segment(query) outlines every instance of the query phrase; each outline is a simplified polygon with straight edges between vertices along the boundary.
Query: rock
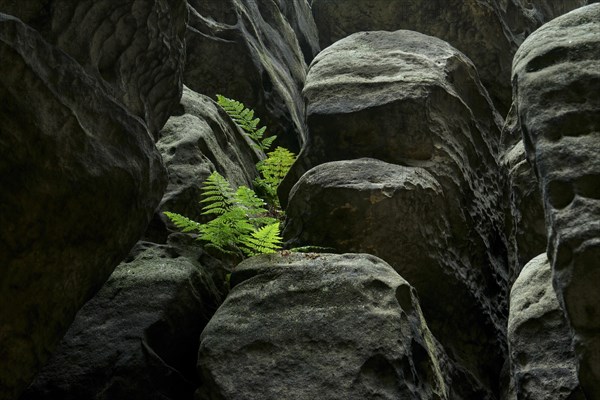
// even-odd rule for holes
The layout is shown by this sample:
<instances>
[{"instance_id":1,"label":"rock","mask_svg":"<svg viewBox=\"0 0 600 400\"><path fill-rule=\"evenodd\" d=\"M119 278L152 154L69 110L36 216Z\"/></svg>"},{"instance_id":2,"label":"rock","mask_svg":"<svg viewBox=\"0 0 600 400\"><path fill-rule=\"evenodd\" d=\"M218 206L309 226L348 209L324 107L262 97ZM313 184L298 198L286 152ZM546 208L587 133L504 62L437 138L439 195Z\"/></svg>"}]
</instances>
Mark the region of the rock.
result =
<instances>
[{"instance_id":1,"label":"rock","mask_svg":"<svg viewBox=\"0 0 600 400\"><path fill-rule=\"evenodd\" d=\"M545 251L547 239L541 191L538 180L532 167L527 158L522 138L522 134L516 113L513 107L507 118L503 133L505 137L506 147L501 157L501 164L508 172L510 187L510 204L512 220L508 225L508 235L513 246L509 281L513 283L525 265L538 254Z\"/></svg>"},{"instance_id":2,"label":"rock","mask_svg":"<svg viewBox=\"0 0 600 400\"><path fill-rule=\"evenodd\" d=\"M497 388L499 375L504 356L504 334L502 325L502 297L495 292L500 290L489 264L485 268L483 254L473 257L476 249L470 244L464 221L458 226L456 210L451 207L442 184L425 168L400 166L372 159L361 159L326 163L318 166L306 173L292 190L287 215L285 238L292 238L291 244L309 244L332 247L337 251L367 252L386 260L417 289L424 314L433 333L444 346L448 354L467 376L455 380L455 390L463 394L464 398L490 398ZM471 256L463 251L470 247ZM466 396L470 392L479 396Z\"/></svg>"},{"instance_id":3,"label":"rock","mask_svg":"<svg viewBox=\"0 0 600 400\"><path fill-rule=\"evenodd\" d=\"M507 111L511 97L510 74L512 57L524 38L543 23L565 12L586 4L586 0L569 0L558 2L545 0L537 1L509 0L476 1L466 2L462 0L443 1L419 0L404 1L376 0L313 0L312 5L321 43L323 48L355 32L384 30L393 31L400 29L413 30L445 40L468 56L476 66L495 103L503 113Z\"/></svg>"},{"instance_id":4,"label":"rock","mask_svg":"<svg viewBox=\"0 0 600 400\"><path fill-rule=\"evenodd\" d=\"M542 399L565 400L585 399L578 384L575 355L569 327L552 286L552 271L545 252L531 260L524 268L511 289L510 308L508 323L508 338L511 369L511 384L512 394L509 399Z\"/></svg>"},{"instance_id":5,"label":"rock","mask_svg":"<svg viewBox=\"0 0 600 400\"><path fill-rule=\"evenodd\" d=\"M222 109L212 99L184 88L179 115L173 115L162 130L157 146L162 155L169 174L169 183L155 219L156 227L162 226L162 228L146 234L160 242L166 239L156 239L165 235L163 211L176 212L198 221L205 221L207 216L202 216L200 203L202 184L214 170L225 176L234 187L242 185L250 186L257 173L255 165L260 157L247 138Z\"/></svg>"},{"instance_id":6,"label":"rock","mask_svg":"<svg viewBox=\"0 0 600 400\"><path fill-rule=\"evenodd\" d=\"M0 356L3 365L11 368L0 368L0 399L15 398L30 381L68 328L77 311L98 289L141 236L162 196L166 183L166 173L159 154L145 125L127 111L105 91L104 87L69 56L44 41L39 34L14 18L0 14L0 154L1 208L0 217Z\"/></svg>"},{"instance_id":7,"label":"rock","mask_svg":"<svg viewBox=\"0 0 600 400\"><path fill-rule=\"evenodd\" d=\"M107 90L133 113L145 120L151 133L156 137L176 106L181 96L185 49L184 43L187 15L186 1L182 0L88 0L74 1L64 0L16 2L12 0L0 0L0 11L16 16L40 32L45 40L64 51L83 65L87 73L107 83Z\"/></svg>"},{"instance_id":8,"label":"rock","mask_svg":"<svg viewBox=\"0 0 600 400\"><path fill-rule=\"evenodd\" d=\"M98 294L83 307L53 356L20 400L62 399L66 400L93 399L190 399L199 383L195 373L195 366L199 335L218 305L214 300L221 298L212 280L204 269L173 246L140 243L131 259L119 265Z\"/></svg>"},{"instance_id":9,"label":"rock","mask_svg":"<svg viewBox=\"0 0 600 400\"><path fill-rule=\"evenodd\" d=\"M282 145L297 152L306 135L304 104L300 91L304 83L307 67L296 34L274 0L189 0L190 18L186 39L187 57L184 82L190 89L213 98L217 93L240 101L255 111L272 134L277 134ZM302 24L304 19L298 19L295 24ZM297 5L303 2L298 0L292 3Z\"/></svg>"},{"instance_id":10,"label":"rock","mask_svg":"<svg viewBox=\"0 0 600 400\"><path fill-rule=\"evenodd\" d=\"M202 333L197 367L205 385L195 398L204 399L317 399L448 399L448 390L443 379L441 367L436 355L436 343L425 323L414 289L382 260L363 254L330 255L322 254L280 254L255 257L242 262L231 275L232 291Z\"/></svg>"},{"instance_id":11,"label":"rock","mask_svg":"<svg viewBox=\"0 0 600 400\"><path fill-rule=\"evenodd\" d=\"M309 0L276 0L277 4L295 32L304 56L306 63L310 63L320 50L318 32L313 16Z\"/></svg>"},{"instance_id":12,"label":"rock","mask_svg":"<svg viewBox=\"0 0 600 400\"><path fill-rule=\"evenodd\" d=\"M579 361L578 370L580 383L588 399L600 399L600 296L596 285L600 280L600 178L600 144L597 133L600 127L600 4L594 4L574 11L552 21L533 33L523 44L515 56L513 71L513 80L515 87L515 99L527 154L534 166L541 185L548 232L548 253L553 272L553 280L557 295L575 335L575 348Z\"/></svg>"}]
</instances>

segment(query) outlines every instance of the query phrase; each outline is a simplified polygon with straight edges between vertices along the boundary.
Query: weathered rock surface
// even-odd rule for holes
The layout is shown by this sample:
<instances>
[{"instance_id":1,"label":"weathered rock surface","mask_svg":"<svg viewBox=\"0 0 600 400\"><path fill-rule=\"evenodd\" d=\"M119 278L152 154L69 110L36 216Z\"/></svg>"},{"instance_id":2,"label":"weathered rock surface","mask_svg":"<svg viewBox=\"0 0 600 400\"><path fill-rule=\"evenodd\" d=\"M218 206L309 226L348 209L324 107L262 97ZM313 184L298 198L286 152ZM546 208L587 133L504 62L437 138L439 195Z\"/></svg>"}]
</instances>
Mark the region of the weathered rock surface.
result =
<instances>
[{"instance_id":1,"label":"weathered rock surface","mask_svg":"<svg viewBox=\"0 0 600 400\"><path fill-rule=\"evenodd\" d=\"M509 281L514 282L523 267L533 258L540 253L545 252L547 239L544 213L540 186L532 166L528 161L522 138L522 134L514 106L506 119L505 127L503 131L505 146L501 159L501 165L508 170L509 181L510 205L512 220L507 226L508 234L512 247L510 275Z\"/></svg>"},{"instance_id":2,"label":"weathered rock surface","mask_svg":"<svg viewBox=\"0 0 600 400\"><path fill-rule=\"evenodd\" d=\"M92 399L191 399L194 391L199 384L195 371L199 335L218 305L215 301L220 295L205 269L183 252L170 245L157 245L140 242L131 259L121 264L94 298L83 307L55 353L22 397L21 400L58 399L69 400Z\"/></svg>"},{"instance_id":3,"label":"weathered rock surface","mask_svg":"<svg viewBox=\"0 0 600 400\"><path fill-rule=\"evenodd\" d=\"M394 200L390 200L386 215L378 223L368 219L362 221L340 218L344 225L356 225L357 229L385 230L379 234L383 241L365 246L363 234L343 240L339 224L321 221L333 217L332 210L344 207L345 201L326 204L304 212L303 207L311 201L321 202L315 197L292 196L288 204L289 238L305 243L330 245L341 251L373 252L377 248L377 254L396 267L408 268L393 239L399 223L406 231L406 243L414 243L409 235L430 236L434 247L416 251L432 256L429 262L455 279L445 278L428 283L401 272L419 291L424 311L434 333L451 355L461 359L492 392L502 363L504 335L507 307L507 254L503 212L505 176L497 161L500 133L500 119L479 80L473 66L465 56L441 40L410 31L358 33L346 38L320 52L311 66L304 91L306 97L310 137L288 181L313 166L327 161L369 157L410 168L422 168L434 178L442 194L436 199L443 207L425 211L412 230L396 215ZM482 348L470 347L469 331L448 322L445 307L436 302L437 290L433 287L438 283L448 283L447 294L452 293L455 284L467 287L469 311L483 322L476 325L487 331L480 345L488 349L481 358ZM372 206L368 202L355 206L350 203L348 209L368 207L361 211L366 216ZM322 243L314 240L323 235L335 238L334 242ZM356 180L370 182L358 166ZM429 314L433 312L439 317L439 327ZM340 185L350 176L346 174L337 178ZM385 194L379 188L379 197L393 196L393 192ZM453 312L464 314L464 309L457 307ZM440 221L438 212L447 219ZM419 270L419 262L411 266ZM489 356L494 362L483 361ZM393 220L394 224L380 223ZM420 235L420 230L431 231Z\"/></svg>"},{"instance_id":4,"label":"weathered rock surface","mask_svg":"<svg viewBox=\"0 0 600 400\"><path fill-rule=\"evenodd\" d=\"M198 368L205 387L196 394L198 399L258 399L263 400L289 398L300 399L449 399L436 352L436 344L424 321L414 289L385 262L370 255L283 254L256 257L239 264L232 276L232 291L202 333L198 362Z\"/></svg>"},{"instance_id":5,"label":"weathered rock surface","mask_svg":"<svg viewBox=\"0 0 600 400\"><path fill-rule=\"evenodd\" d=\"M561 14L586 4L586 0L542 1L525 2L521 0L498 1L428 0L360 0L356 1L340 0L313 0L312 5L321 43L323 48L355 32L383 30L392 31L400 29L412 30L443 39L466 54L476 65L484 83L489 90L496 104L504 112L508 110L511 96L510 77L512 57L524 38L543 23Z\"/></svg>"},{"instance_id":6,"label":"weathered rock surface","mask_svg":"<svg viewBox=\"0 0 600 400\"><path fill-rule=\"evenodd\" d=\"M185 50L184 42L187 16L187 4L185 0L83 0L79 1L61 0L43 1L39 0L25 1L0 0L0 11L16 16L40 32L45 39L77 60L85 69L87 73L105 82L110 93L133 113L145 120L151 133L155 136L171 114L181 95Z\"/></svg>"},{"instance_id":7,"label":"weathered rock surface","mask_svg":"<svg viewBox=\"0 0 600 400\"><path fill-rule=\"evenodd\" d=\"M217 171L236 187L242 185L250 186L256 175L255 163L259 160L258 155L246 137L223 110L211 99L184 87L180 108L177 114L171 117L161 132L161 136L157 146L163 157L169 176L169 184L157 212L168 211L179 213L197 221L205 220L201 213L200 197L202 184L213 171Z\"/></svg>"},{"instance_id":8,"label":"weathered rock surface","mask_svg":"<svg viewBox=\"0 0 600 400\"><path fill-rule=\"evenodd\" d=\"M311 7L308 0L276 0L277 4L295 32L306 62L310 63L320 50L319 40L317 27L313 16Z\"/></svg>"},{"instance_id":9,"label":"weathered rock surface","mask_svg":"<svg viewBox=\"0 0 600 400\"><path fill-rule=\"evenodd\" d=\"M372 159L333 162L319 165L304 175L292 191L287 212L288 220L284 235L303 244L307 243L333 247L338 251L369 252L386 260L417 289L424 314L432 331L458 365L467 370L468 378L455 379L454 389L467 398L485 398L494 392L504 356L501 307L502 301L495 291L499 290L489 266L485 269L483 256L471 259L462 249L469 248L468 237L464 227L456 224L456 211L451 208L443 187L433 174L424 168L399 166ZM473 397L465 395L470 392Z\"/></svg>"},{"instance_id":10,"label":"weathered rock surface","mask_svg":"<svg viewBox=\"0 0 600 400\"><path fill-rule=\"evenodd\" d=\"M189 0L190 20L186 38L187 54L184 82L190 89L213 98L217 93L241 101L254 110L273 134L279 135L280 143L296 151L305 139L304 106L300 91L304 82L307 66L295 32L276 2L272 0ZM288 6L288 13L294 14L293 10L302 11L291 5L303 3L299 0ZM303 24L306 18L298 18L294 24Z\"/></svg>"},{"instance_id":11,"label":"weathered rock surface","mask_svg":"<svg viewBox=\"0 0 600 400\"><path fill-rule=\"evenodd\" d=\"M600 399L600 295L597 286L600 279L600 140L600 4L593 4L560 17L545 25L528 38L514 57L513 80L515 87L515 99L524 136L525 148L541 182L548 232L548 253L553 270L553 279L557 294L575 335L575 347L579 361L578 370L580 383L588 399Z\"/></svg>"},{"instance_id":12,"label":"weathered rock surface","mask_svg":"<svg viewBox=\"0 0 600 400\"><path fill-rule=\"evenodd\" d=\"M545 253L536 257L525 266L511 289L510 310L508 325L508 338L511 369L511 395L508 399L525 399L582 400L586 398L581 391L577 378L576 363L570 329L552 286L552 270Z\"/></svg>"},{"instance_id":13,"label":"weathered rock surface","mask_svg":"<svg viewBox=\"0 0 600 400\"><path fill-rule=\"evenodd\" d=\"M0 352L0 398L13 398L26 386L65 332L80 307L98 289L143 233L166 187L166 174L159 154L143 122L129 113L105 91L104 86L90 76L71 58L43 40L39 34L14 18L0 14L0 154L0 179L2 186L0 193Z\"/></svg>"}]
</instances>

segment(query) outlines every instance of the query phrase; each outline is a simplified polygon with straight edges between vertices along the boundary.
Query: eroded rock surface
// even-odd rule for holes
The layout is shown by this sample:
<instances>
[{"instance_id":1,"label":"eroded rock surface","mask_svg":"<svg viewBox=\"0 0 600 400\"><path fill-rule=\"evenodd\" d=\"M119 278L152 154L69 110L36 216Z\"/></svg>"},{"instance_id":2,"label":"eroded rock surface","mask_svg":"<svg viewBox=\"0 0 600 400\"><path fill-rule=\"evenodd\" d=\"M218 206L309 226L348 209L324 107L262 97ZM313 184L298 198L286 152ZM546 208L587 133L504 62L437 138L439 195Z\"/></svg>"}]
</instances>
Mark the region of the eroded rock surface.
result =
<instances>
[{"instance_id":1,"label":"eroded rock surface","mask_svg":"<svg viewBox=\"0 0 600 400\"><path fill-rule=\"evenodd\" d=\"M194 91L205 94L212 98L218 93L241 101L254 110L272 134L280 135L280 143L297 151L305 139L304 108L300 91L304 82L307 66L295 32L277 3L272 0L189 0L190 20L186 38L187 56L184 83ZM285 9L291 16L302 11L293 5L303 4L298 0L287 5ZM295 25L303 23L303 18L294 21Z\"/></svg>"},{"instance_id":2,"label":"eroded rock surface","mask_svg":"<svg viewBox=\"0 0 600 400\"><path fill-rule=\"evenodd\" d=\"M0 398L13 398L28 384L36 370L43 364L72 321L77 311L98 289L143 233L166 187L166 174L161 158L145 125L120 105L99 82L63 52L45 42L38 33L12 17L0 15L0 153L0 179L2 186L0 193L0 335Z\"/></svg>"},{"instance_id":3,"label":"eroded rock surface","mask_svg":"<svg viewBox=\"0 0 600 400\"><path fill-rule=\"evenodd\" d=\"M80 0L22 1L0 0L0 11L16 16L41 33L45 40L59 48L77 60L85 69L87 73L106 83L108 91L134 114L145 120L151 133L156 137L160 129L168 119L181 96L185 49L184 41L187 17L187 4L185 0Z\"/></svg>"},{"instance_id":4,"label":"eroded rock surface","mask_svg":"<svg viewBox=\"0 0 600 400\"><path fill-rule=\"evenodd\" d=\"M383 30L392 31L400 29L413 30L445 40L468 56L476 65L484 83L492 95L496 104L504 113L510 104L511 93L510 80L511 63L513 55L524 38L543 23L561 14L586 4L586 0L542 1L525 2L521 0L498 1L426 0L314 0L312 6L320 37L321 46L325 47L355 32Z\"/></svg>"},{"instance_id":5,"label":"eroded rock surface","mask_svg":"<svg viewBox=\"0 0 600 400\"><path fill-rule=\"evenodd\" d=\"M579 360L578 370L581 385L588 399L600 399L600 296L597 285L600 280L600 84L600 4L593 4L560 17L543 26L526 40L515 57L513 71L516 102L526 150L541 182L548 233L548 253L553 270L553 278L558 297L575 335L575 347Z\"/></svg>"},{"instance_id":6,"label":"eroded rock surface","mask_svg":"<svg viewBox=\"0 0 600 400\"><path fill-rule=\"evenodd\" d=\"M202 334L197 368L206 386L196 396L200 399L247 399L273 400L292 397L296 399L449 399L437 354L436 344L424 321L414 289L382 260L369 255L281 254L255 257L242 262L232 274L232 291Z\"/></svg>"},{"instance_id":7,"label":"eroded rock surface","mask_svg":"<svg viewBox=\"0 0 600 400\"><path fill-rule=\"evenodd\" d=\"M508 325L508 338L511 369L511 394L509 399L526 399L585 400L577 379L575 354L569 327L552 285L552 270L545 253L536 257L525 266L511 289L510 310Z\"/></svg>"},{"instance_id":8,"label":"eroded rock surface","mask_svg":"<svg viewBox=\"0 0 600 400\"><path fill-rule=\"evenodd\" d=\"M212 280L203 267L179 250L179 246L139 243L131 258L119 266L95 297L83 307L53 356L21 398L22 400L59 399L69 400L92 399L147 399L151 400L190 399L199 383L195 373L196 356L199 335L217 306L220 295Z\"/></svg>"}]
</instances>

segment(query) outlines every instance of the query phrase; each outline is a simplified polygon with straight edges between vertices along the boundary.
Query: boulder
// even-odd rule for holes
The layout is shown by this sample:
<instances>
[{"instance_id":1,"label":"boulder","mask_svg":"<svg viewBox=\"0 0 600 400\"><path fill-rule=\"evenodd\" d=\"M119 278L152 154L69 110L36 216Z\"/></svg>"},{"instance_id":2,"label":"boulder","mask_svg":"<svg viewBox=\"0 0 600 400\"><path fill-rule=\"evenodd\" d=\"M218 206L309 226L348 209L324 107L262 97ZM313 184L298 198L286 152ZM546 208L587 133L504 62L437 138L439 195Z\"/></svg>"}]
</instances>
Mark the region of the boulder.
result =
<instances>
[{"instance_id":1,"label":"boulder","mask_svg":"<svg viewBox=\"0 0 600 400\"><path fill-rule=\"evenodd\" d=\"M90 75L107 84L107 91L120 101L134 114L142 118L155 138L177 104L181 95L185 50L184 42L187 17L187 3L183 0L82 0L78 1L62 0L31 0L16 2L12 0L0 0L0 12L14 15L41 33L45 40L62 50L78 61Z\"/></svg>"},{"instance_id":2,"label":"boulder","mask_svg":"<svg viewBox=\"0 0 600 400\"><path fill-rule=\"evenodd\" d=\"M291 238L291 245L310 244L331 247L338 251L367 252L384 259L417 289L424 314L430 328L460 370L461 378L456 378L453 389L467 398L493 398L492 394L498 389L498 380L504 357L504 336L501 309L504 305L493 294L500 289L490 270L484 269L483 259L472 258L462 250L468 247L474 256L475 250L468 242L468 235L456 223L456 210L452 209L442 186L435 176L424 168L399 166L372 159L360 159L326 163L309 170L293 188L286 214L285 238Z\"/></svg>"},{"instance_id":3,"label":"boulder","mask_svg":"<svg viewBox=\"0 0 600 400\"><path fill-rule=\"evenodd\" d=\"M586 0L567 0L558 2L545 0L534 1L512 0L471 1L455 0L402 0L313 0L312 5L321 43L323 48L355 32L383 30L392 31L400 29L413 30L445 40L468 56L476 65L484 83L489 90L495 103L503 113L507 111L511 97L510 74L512 57L524 38L543 23L561 14L586 4Z\"/></svg>"},{"instance_id":4,"label":"boulder","mask_svg":"<svg viewBox=\"0 0 600 400\"><path fill-rule=\"evenodd\" d=\"M184 82L189 88L213 98L217 93L241 101L248 107L255 110L256 114L269 129L269 134L277 134L282 145L296 151L304 141L306 135L304 105L300 91L304 82L307 66L295 32L276 2L271 0L189 0L190 20L186 36L187 54ZM286 9L290 13L297 8L290 4ZM294 23L302 24L302 18ZM291 4L302 4L301 0Z\"/></svg>"},{"instance_id":5,"label":"boulder","mask_svg":"<svg viewBox=\"0 0 600 400\"><path fill-rule=\"evenodd\" d=\"M13 17L0 14L0 154L1 209L0 215L0 358L4 367L0 369L0 399L14 399L28 383L66 331L77 311L98 289L141 236L162 196L166 183L166 173L160 156L144 123L130 113L106 91L105 87L62 51L50 45L35 31Z\"/></svg>"},{"instance_id":6,"label":"boulder","mask_svg":"<svg viewBox=\"0 0 600 400\"><path fill-rule=\"evenodd\" d=\"M195 371L198 337L220 302L220 294L206 270L176 245L158 245L140 242L128 260L120 264L96 296L82 308L53 356L21 398L21 400L61 399L66 400L95 399L146 399L151 400L190 399L199 383Z\"/></svg>"},{"instance_id":7,"label":"boulder","mask_svg":"<svg viewBox=\"0 0 600 400\"><path fill-rule=\"evenodd\" d=\"M523 269L511 289L510 308L508 323L508 337L511 372L511 394L508 399L526 399L585 400L577 379L575 354L569 327L552 286L552 271L545 252L531 260Z\"/></svg>"},{"instance_id":8,"label":"boulder","mask_svg":"<svg viewBox=\"0 0 600 400\"><path fill-rule=\"evenodd\" d=\"M299 399L448 399L448 388L444 380L442 366L437 356L437 345L424 320L414 289L387 264L376 257L362 254L302 254L285 253L251 258L241 263L231 276L232 291L202 333L198 361L198 369L204 385L197 393L196 399L257 399L264 400L290 398Z\"/></svg>"},{"instance_id":9,"label":"boulder","mask_svg":"<svg viewBox=\"0 0 600 400\"><path fill-rule=\"evenodd\" d=\"M524 139L525 148L540 181L548 233L548 254L553 271L553 280L559 301L574 332L575 347L579 362L578 369L580 383L588 399L600 399L600 294L597 289L600 276L600 145L598 134L600 126L600 4L594 4L571 12L548 23L532 34L523 44L516 55L513 66L514 98Z\"/></svg>"}]
</instances>

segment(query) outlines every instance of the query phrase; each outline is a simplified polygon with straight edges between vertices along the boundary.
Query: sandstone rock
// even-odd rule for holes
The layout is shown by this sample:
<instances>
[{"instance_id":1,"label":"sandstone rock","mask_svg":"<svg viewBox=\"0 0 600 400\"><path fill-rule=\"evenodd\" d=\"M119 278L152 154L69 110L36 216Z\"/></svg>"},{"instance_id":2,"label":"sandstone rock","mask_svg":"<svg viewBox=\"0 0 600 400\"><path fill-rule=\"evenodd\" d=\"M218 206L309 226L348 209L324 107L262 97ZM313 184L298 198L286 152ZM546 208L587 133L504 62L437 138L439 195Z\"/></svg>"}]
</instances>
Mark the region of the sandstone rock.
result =
<instances>
[{"instance_id":1,"label":"sandstone rock","mask_svg":"<svg viewBox=\"0 0 600 400\"><path fill-rule=\"evenodd\" d=\"M575 355L569 327L552 286L552 271L545 253L536 257L526 265L511 289L510 308L508 323L508 338L511 367L511 399L543 399L564 400L585 399L578 384Z\"/></svg>"},{"instance_id":2,"label":"sandstone rock","mask_svg":"<svg viewBox=\"0 0 600 400\"><path fill-rule=\"evenodd\" d=\"M256 175L255 163L259 160L259 156L246 137L223 110L212 99L184 88L179 115L173 115L162 130L157 146L162 155L169 174L169 184L159 207L159 218L164 219L161 211L169 211L178 213L199 221L205 220L201 213L200 197L202 184L212 171L217 171L225 177L236 187L242 185L250 186Z\"/></svg>"},{"instance_id":3,"label":"sandstone rock","mask_svg":"<svg viewBox=\"0 0 600 400\"><path fill-rule=\"evenodd\" d=\"M311 64L305 89L310 137L287 183L311 167L327 161L369 157L404 166L391 173L406 177L413 168L422 169L432 176L438 188L435 200L423 199L424 204L434 204L431 208L411 210L393 199L400 194L377 188L377 198L387 200L377 222L368 216L375 204L357 199L365 195L370 182L377 182L378 178L357 164L334 178L342 187L347 179L356 179L362 187L345 199L332 197L329 203L307 193L317 188L296 190L288 203L289 231L285 236L304 244L329 245L341 251L374 252L396 268L423 269L419 262L405 263L405 254L399 247L415 246L413 253L428 258L427 265L434 265L433 282L400 272L419 291L424 311L433 333L457 360L464 362L490 392L494 392L502 362L505 325L507 310L507 240L504 233L504 218L506 179L504 170L498 165L501 120L477 77L474 67L465 56L441 40L410 31L358 33L344 39L322 51ZM471 346L470 331L459 322L466 312L478 321L476 329L483 329L479 345ZM379 242L360 234L353 237L344 233L349 224L357 231L379 231ZM336 213L355 209L366 220L338 217ZM452 299L446 304L435 299L440 291ZM413 223L406 224L403 219L414 214ZM313 201L323 205L319 207L305 206ZM324 235L333 242L318 242ZM410 237L431 237L424 242ZM463 306L451 307L457 298ZM386 170L390 167L378 167L378 174ZM452 313L460 313L460 318L451 318ZM445 289L437 288L441 284L448 284ZM403 188L392 181L393 188ZM306 184L304 177L298 185ZM358 175L352 178L351 169ZM314 185L327 185L326 181Z\"/></svg>"},{"instance_id":4,"label":"sandstone rock","mask_svg":"<svg viewBox=\"0 0 600 400\"><path fill-rule=\"evenodd\" d=\"M361 0L357 1L339 0L313 0L312 5L322 47L326 47L338 40L356 32L382 30L393 31L400 29L412 30L443 39L470 57L477 67L483 81L490 92L496 104L504 112L509 108L511 96L510 75L512 58L517 48L525 37L544 22L572 9L586 4L586 0L570 0L555 2L546 0L526 2L522 0L490 1L436 0Z\"/></svg>"},{"instance_id":5,"label":"sandstone rock","mask_svg":"<svg viewBox=\"0 0 600 400\"><path fill-rule=\"evenodd\" d=\"M282 144L296 151L305 139L304 106L300 91L304 81L307 67L295 33L277 4L272 0L189 0L190 20L186 38L187 56L184 83L194 91L205 94L212 98L218 93L241 101L254 110L272 134L277 134ZM297 19L296 24L302 23L302 19Z\"/></svg>"},{"instance_id":6,"label":"sandstone rock","mask_svg":"<svg viewBox=\"0 0 600 400\"><path fill-rule=\"evenodd\" d=\"M503 152L501 159L501 165L508 170L510 186L510 204L512 220L508 225L508 233L513 249L509 281L514 282L524 265L541 252L545 252L547 239L541 190L533 169L527 158L522 138L522 134L514 106L507 117L503 133L505 140L506 148Z\"/></svg>"},{"instance_id":7,"label":"sandstone rock","mask_svg":"<svg viewBox=\"0 0 600 400\"><path fill-rule=\"evenodd\" d=\"M202 333L197 367L205 385L196 395L200 399L336 399L449 399L436 352L436 344L424 321L414 289L382 260L368 255L279 254L256 257L242 262L232 274L232 291Z\"/></svg>"},{"instance_id":8,"label":"sandstone rock","mask_svg":"<svg viewBox=\"0 0 600 400\"><path fill-rule=\"evenodd\" d=\"M318 31L313 16L310 4L308 0L276 0L277 4L295 32L304 56L306 63L310 63L320 50Z\"/></svg>"},{"instance_id":9,"label":"sandstone rock","mask_svg":"<svg viewBox=\"0 0 600 400\"><path fill-rule=\"evenodd\" d=\"M45 40L56 46L77 60L85 68L87 73L106 82L108 91L134 114L145 120L154 137L170 116L181 95L185 53L184 40L187 16L187 3L183 0L87 0L73 1L69 0L29 1L0 0L0 12L12 14L39 31Z\"/></svg>"},{"instance_id":10,"label":"sandstone rock","mask_svg":"<svg viewBox=\"0 0 600 400\"><path fill-rule=\"evenodd\" d=\"M215 301L221 297L206 271L172 246L140 243L132 258L119 265L98 294L83 307L53 356L21 398L22 400L59 399L67 400L94 399L189 399L199 384L195 371L199 335L218 305Z\"/></svg>"},{"instance_id":11,"label":"sandstone rock","mask_svg":"<svg viewBox=\"0 0 600 400\"><path fill-rule=\"evenodd\" d=\"M483 268L483 256L471 259L462 249L469 248L468 235L456 222L456 211L450 207L442 185L433 175L424 168L399 166L372 159L333 162L319 165L304 175L292 191L289 205L286 211L288 219L285 230L285 238L292 238L292 244L312 244L332 247L338 251L368 252L386 260L417 289L424 314L433 333L444 346L451 358L462 368L470 381L466 384L467 377L458 378L453 389L467 398L486 398L497 389L497 380L503 360L502 304L500 298L492 295L498 288L496 278L489 269ZM466 396L470 391L473 397Z\"/></svg>"},{"instance_id":12,"label":"sandstone rock","mask_svg":"<svg viewBox=\"0 0 600 400\"><path fill-rule=\"evenodd\" d=\"M0 154L0 180L2 187L0 195L0 357L3 366L0 370L0 398L14 398L30 380L65 332L80 307L98 289L143 233L166 187L166 174L159 154L145 125L116 102L95 79L63 52L45 42L38 33L12 17L0 14Z\"/></svg>"},{"instance_id":13,"label":"sandstone rock","mask_svg":"<svg viewBox=\"0 0 600 400\"><path fill-rule=\"evenodd\" d=\"M526 150L540 180L548 231L548 253L553 270L553 279L559 300L574 331L580 383L588 399L600 399L600 295L596 287L600 277L600 158L598 134L600 125L600 4L594 4L574 11L550 22L531 35L522 45L515 57L513 71L516 102Z\"/></svg>"}]
</instances>

